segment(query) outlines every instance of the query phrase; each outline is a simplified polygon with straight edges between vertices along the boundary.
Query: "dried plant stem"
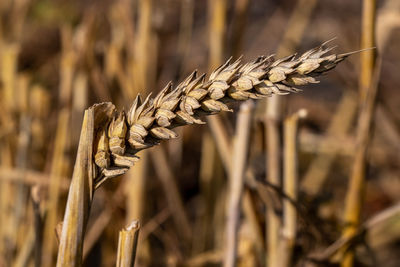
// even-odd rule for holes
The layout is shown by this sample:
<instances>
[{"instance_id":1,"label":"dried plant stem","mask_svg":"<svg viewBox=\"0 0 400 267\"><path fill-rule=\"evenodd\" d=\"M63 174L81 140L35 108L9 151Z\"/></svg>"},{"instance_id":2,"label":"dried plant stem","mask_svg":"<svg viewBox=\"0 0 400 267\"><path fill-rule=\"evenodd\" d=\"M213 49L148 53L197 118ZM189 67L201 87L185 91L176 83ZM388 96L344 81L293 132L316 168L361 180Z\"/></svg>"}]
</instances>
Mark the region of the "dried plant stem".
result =
<instances>
[{"instance_id":1,"label":"dried plant stem","mask_svg":"<svg viewBox=\"0 0 400 267\"><path fill-rule=\"evenodd\" d=\"M30 261L34 247L34 232L33 227L26 226L23 222L25 216L28 212L26 207L27 199L29 195L27 186L23 183L15 184L15 190L13 193L13 212L9 222L15 239L8 243L8 246L15 250L18 253L13 262L13 267L26 266ZM15 108L21 113L19 124L19 131L17 140L16 157L15 163L16 167L24 171L26 168L28 163L27 159L30 137L30 131L31 123L30 116L26 115L27 107L27 84L28 82L26 78L21 75L18 78L16 86L13 90L18 92L14 95L20 97L14 99Z\"/></svg>"},{"instance_id":2,"label":"dried plant stem","mask_svg":"<svg viewBox=\"0 0 400 267\"><path fill-rule=\"evenodd\" d=\"M213 119L208 120L209 128L215 141L215 144L219 153L219 155L227 173L228 173L228 177L232 169L231 159L230 155L232 155L231 150L230 137L227 132L221 119L222 118L218 116L214 116Z\"/></svg>"},{"instance_id":3,"label":"dried plant stem","mask_svg":"<svg viewBox=\"0 0 400 267\"><path fill-rule=\"evenodd\" d=\"M91 164L87 164L92 160L91 150L92 152L93 124L94 116L93 111L89 110L85 112L85 115L83 121L77 157L72 180L68 197L66 211L64 216L57 261L57 267L81 266L82 257L83 239L89 213L92 196L90 181Z\"/></svg>"},{"instance_id":4,"label":"dried plant stem","mask_svg":"<svg viewBox=\"0 0 400 267\"><path fill-rule=\"evenodd\" d=\"M134 87L136 92L131 93L136 93L146 89L147 87L152 85L155 81L156 61L157 55L156 51L157 43L156 37L152 29L152 20L153 4L153 0L138 0L138 22L137 39L135 48L134 69L134 77L136 77L132 82L134 83ZM131 94L131 97L134 97L134 94Z\"/></svg>"},{"instance_id":5,"label":"dried plant stem","mask_svg":"<svg viewBox=\"0 0 400 267\"><path fill-rule=\"evenodd\" d=\"M323 261L332 258L336 254L342 249L349 246L353 242L361 235L365 234L365 232L369 233L379 226L394 220L398 220L400 213L400 204L399 202L385 209L367 220L354 231L352 235L347 236L343 236L332 244L326 248L321 252L317 252L312 254L310 258L319 261Z\"/></svg>"},{"instance_id":6,"label":"dried plant stem","mask_svg":"<svg viewBox=\"0 0 400 267\"><path fill-rule=\"evenodd\" d=\"M173 216L178 231L186 242L190 241L192 235L191 228L188 218L186 214L182 198L177 185L174 178L173 173L168 163L166 154L163 148L159 147L158 149L151 151L150 155L154 164L155 168L154 168L162 184L169 208Z\"/></svg>"},{"instance_id":7,"label":"dried plant stem","mask_svg":"<svg viewBox=\"0 0 400 267\"><path fill-rule=\"evenodd\" d=\"M366 159L370 140L372 133L372 123L375 107L376 97L378 89L379 72L380 70L381 60L380 58L375 70L374 80L369 90L368 90L366 99L361 108L357 129L356 142L356 147L349 185L346 195L344 219L345 226L342 235L346 237L353 235L360 223L361 218L361 214L365 191ZM349 267L353 266L354 258L354 250L351 249L346 252L342 263L342 267Z\"/></svg>"},{"instance_id":8,"label":"dried plant stem","mask_svg":"<svg viewBox=\"0 0 400 267\"><path fill-rule=\"evenodd\" d=\"M215 119L209 121L209 127L215 141L216 146L223 165L229 178L232 171L232 157L229 155L232 155L232 146L230 143L231 138L228 134L220 117L214 117ZM243 204L242 208L246 218L249 222L253 231L253 237L257 247L259 255L263 255L262 254L265 248L264 244L264 240L262 236L262 230L259 225L258 220L255 214L255 208L251 198L251 194L247 189L244 193L242 202ZM249 168L245 173L246 179L248 179L249 173Z\"/></svg>"},{"instance_id":9,"label":"dried plant stem","mask_svg":"<svg viewBox=\"0 0 400 267\"><path fill-rule=\"evenodd\" d=\"M28 199L29 193L27 185L22 183L17 183L13 198L14 208L14 213L10 222L13 228L13 232L15 233L15 241L17 255L12 266L26 266L31 259L36 243L36 228L28 226L24 227L26 225L24 222L26 214L29 214L26 204ZM13 89L16 91L14 100L15 107L21 115L19 123L19 131L17 141L17 150L15 164L18 169L22 170L22 178L24 175L24 171L29 163L28 158L31 133L31 116L27 114L28 104L28 80L27 76L19 75L17 81L16 88ZM9 246L13 246L12 242ZM39 258L42 255L38 254ZM19 243L18 240L22 240Z\"/></svg>"},{"instance_id":10,"label":"dried plant stem","mask_svg":"<svg viewBox=\"0 0 400 267\"><path fill-rule=\"evenodd\" d=\"M212 6L210 6L210 16L212 22L210 26L210 67L212 68L215 63L221 64L223 56L223 50L225 38L226 24L226 1L212 1ZM213 116L208 118L209 128L213 136L218 153L228 177L231 177L232 167L232 163L230 137L227 133L226 128L222 121L221 116ZM233 39L232 53L235 57L240 52L241 46L241 40L243 37L246 17L249 1L245 0L237 0L235 7L235 21L232 39ZM245 194L244 197L244 209L246 215L251 216L252 205L249 194ZM220 187L219 189L214 190L220 197L218 198L220 202L224 202L224 197L217 193L223 191ZM236 253L236 251L235 244L226 255ZM207 150L215 150L213 142L207 142L214 147L212 148L207 148ZM204 136L203 138L203 142L210 137ZM224 224L230 224L227 220ZM252 225L254 229L258 228L254 225ZM234 253L232 249L235 249Z\"/></svg>"},{"instance_id":11,"label":"dried plant stem","mask_svg":"<svg viewBox=\"0 0 400 267\"><path fill-rule=\"evenodd\" d=\"M94 188L93 183L95 175L93 172L93 147L94 139L95 125L101 125L107 122L114 110L111 104L104 103L92 107L85 111L76 160L69 192L66 209L63 222L57 261L57 267L79 267L82 263L82 259L83 239L89 214L90 206L93 196Z\"/></svg>"},{"instance_id":12,"label":"dried plant stem","mask_svg":"<svg viewBox=\"0 0 400 267\"><path fill-rule=\"evenodd\" d=\"M13 183L23 183L29 186L36 185L44 186L45 187L49 185L49 181L50 177L49 175L41 172L29 170L23 171L25 170L20 170L15 168L11 169L11 168L0 167L0 179L2 182ZM67 177L60 177L61 182L60 186L62 191L67 191L69 184Z\"/></svg>"},{"instance_id":13,"label":"dried plant stem","mask_svg":"<svg viewBox=\"0 0 400 267\"><path fill-rule=\"evenodd\" d=\"M3 84L2 96L3 100L2 103L8 112L12 112L16 111L17 106L16 102L17 98L15 96L15 91L17 79L17 63L19 51L19 45L14 43L7 44L1 44L1 54L0 52L1 60L1 69L0 78Z\"/></svg>"},{"instance_id":14,"label":"dried plant stem","mask_svg":"<svg viewBox=\"0 0 400 267\"><path fill-rule=\"evenodd\" d=\"M267 182L278 187L280 186L280 139L278 118L277 117L279 101L277 100L278 96L275 96L275 99L268 102L266 114L267 116L266 126L267 162ZM266 215L267 239L267 266L272 267L276 266L279 259L278 253L279 245L279 233L281 224L281 220L273 203L271 203L267 208ZM271 190L269 190L269 194L276 194Z\"/></svg>"},{"instance_id":15,"label":"dried plant stem","mask_svg":"<svg viewBox=\"0 0 400 267\"><path fill-rule=\"evenodd\" d=\"M252 231L251 236L256 247L256 251L259 256L259 262L264 261L265 243L263 236L263 230L259 222L259 218L257 212L257 207L254 202L253 197L253 192L246 187L243 196L243 211L245 218L248 222L250 226ZM248 179L248 174L246 170L246 175L245 179Z\"/></svg>"},{"instance_id":16,"label":"dried plant stem","mask_svg":"<svg viewBox=\"0 0 400 267\"><path fill-rule=\"evenodd\" d=\"M400 22L399 18L400 14L400 6L398 1L394 0L389 0L384 2L382 6L379 7L376 22L376 37L377 45L378 49L382 52L385 50L386 46L389 42L388 42L391 38L393 30L400 27Z\"/></svg>"},{"instance_id":17,"label":"dried plant stem","mask_svg":"<svg viewBox=\"0 0 400 267\"><path fill-rule=\"evenodd\" d=\"M189 53L191 48L191 41L193 29L194 15L194 0L182 0L181 6L180 23L179 27L178 46L177 52L176 63L175 77L180 77L183 73L185 71Z\"/></svg>"},{"instance_id":18,"label":"dried plant stem","mask_svg":"<svg viewBox=\"0 0 400 267\"><path fill-rule=\"evenodd\" d=\"M125 189L127 198L126 202L127 204L127 218L143 218L143 209L144 209L142 200L145 200L145 189L146 181L145 181L147 173L146 168L147 170L148 158L148 153L142 153L140 156L141 160L137 164L131 171L127 173L127 185Z\"/></svg>"},{"instance_id":19,"label":"dried plant stem","mask_svg":"<svg viewBox=\"0 0 400 267\"><path fill-rule=\"evenodd\" d=\"M124 1L125 6L124 9L129 10L129 16L126 16L124 24L128 23L130 31L127 32L127 47L133 46L135 48L131 50L128 65L131 70L126 71L124 79L124 83L129 90L125 90L130 102L138 93L145 93L148 88L154 87L156 76L158 52L158 40L152 24L153 20L154 6L159 2L151 0L140 0L136 1L134 6L131 1ZM128 223L134 220L144 220L144 212L147 197L146 192L146 179L148 174L149 158L147 151L143 151L140 156L142 160L137 165L134 169L127 174L128 182L126 188L126 201L127 211L126 222ZM138 250L138 258L146 265L149 246L143 242ZM136 10L131 10L133 5ZM121 88L125 87L121 82ZM131 24L136 21L136 25ZM120 74L123 70L122 65Z\"/></svg>"},{"instance_id":20,"label":"dried plant stem","mask_svg":"<svg viewBox=\"0 0 400 267\"><path fill-rule=\"evenodd\" d=\"M227 215L226 228L226 244L225 249L224 267L231 267L236 266L239 221L242 195L243 191L245 171L246 167L248 151L249 149L248 144L250 133L252 114L254 103L247 101L241 105L236 124L237 126L233 144L232 165L232 170L230 173L228 195Z\"/></svg>"},{"instance_id":21,"label":"dried plant stem","mask_svg":"<svg viewBox=\"0 0 400 267\"><path fill-rule=\"evenodd\" d=\"M141 229L140 241L146 240L150 234L156 230L160 225L170 217L171 213L169 209L167 208L165 208L147 222Z\"/></svg>"},{"instance_id":22,"label":"dried plant stem","mask_svg":"<svg viewBox=\"0 0 400 267\"><path fill-rule=\"evenodd\" d=\"M353 235L360 223L363 200L364 196L366 159L368 146L371 135L372 118L374 113L375 103L378 87L380 66L375 67L375 50L368 50L361 57L360 90L360 103L361 107L360 112L357 129L356 140L357 145L348 189L346 196L344 217L345 227L343 231L343 236L346 237ZM375 24L376 0L363 0L363 6L362 29L362 37L361 48L365 48L374 47L375 43ZM354 263L354 250L350 249L345 254L341 264L342 267L351 267ZM372 76L375 69L375 77Z\"/></svg>"},{"instance_id":23,"label":"dried plant stem","mask_svg":"<svg viewBox=\"0 0 400 267\"><path fill-rule=\"evenodd\" d=\"M138 221L133 221L127 228L120 231L119 234L118 249L117 256L117 260L116 267L133 267L135 262L136 250L137 245L140 226Z\"/></svg>"},{"instance_id":24,"label":"dried plant stem","mask_svg":"<svg viewBox=\"0 0 400 267\"><path fill-rule=\"evenodd\" d=\"M46 132L46 128L49 112L50 114L50 92L41 86L37 85L34 85L29 88L29 112L31 116L31 153L36 156L30 158L32 164L31 166L35 169L41 170L45 168L47 152L48 152L46 146L48 144L47 139L48 130ZM43 173L36 173L41 175L40 179L36 179L35 184L42 185L45 183L49 183L50 178L47 173L41 172ZM69 186L69 178L59 178L62 180L63 190ZM26 173L26 178L33 176L34 172L28 169ZM80 121L82 118L82 114L80 114Z\"/></svg>"},{"instance_id":25,"label":"dried plant stem","mask_svg":"<svg viewBox=\"0 0 400 267\"><path fill-rule=\"evenodd\" d=\"M231 42L232 46L232 52L231 54L235 57L239 57L242 50L244 35L247 18L247 14L249 6L250 1L248 0L236 0L235 3L235 8L233 22L233 26Z\"/></svg>"},{"instance_id":26,"label":"dried plant stem","mask_svg":"<svg viewBox=\"0 0 400 267\"><path fill-rule=\"evenodd\" d=\"M306 29L309 24L313 12L317 6L318 0L298 0L289 19L286 29L277 53L279 55L284 55L292 53L297 47L300 43Z\"/></svg>"},{"instance_id":27,"label":"dried plant stem","mask_svg":"<svg viewBox=\"0 0 400 267\"><path fill-rule=\"evenodd\" d=\"M197 255L190 259L186 261L186 265L189 266L197 267L198 266L217 265L220 263L223 258L223 251L216 250L214 251L208 251Z\"/></svg>"},{"instance_id":28,"label":"dried plant stem","mask_svg":"<svg viewBox=\"0 0 400 267\"><path fill-rule=\"evenodd\" d=\"M11 204L9 200L12 193L13 185L2 179L0 186L0 200L1 198L0 205L0 236L1 240L0 245L0 253L1 257L6 264L11 264L11 255L10 246L5 246L6 240L10 240L12 237L10 231L10 220L12 208L10 206ZM8 142L3 146L2 146L0 151L1 155L1 165L4 169L5 166L7 169L11 168L12 162L11 150L10 143Z\"/></svg>"},{"instance_id":29,"label":"dried plant stem","mask_svg":"<svg viewBox=\"0 0 400 267\"><path fill-rule=\"evenodd\" d=\"M365 49L375 47L376 43L375 39L376 19L376 0L363 0L361 39L361 49ZM375 63L375 50L370 50L360 55L361 69L359 81L360 87L360 99L361 103L365 103L367 100L367 96L369 92L372 81Z\"/></svg>"},{"instance_id":30,"label":"dried plant stem","mask_svg":"<svg viewBox=\"0 0 400 267\"><path fill-rule=\"evenodd\" d=\"M400 228L398 223L400 219L400 202L398 201L390 206L380 211L369 219L362 223L360 233L366 232L365 239L374 251L378 246L388 245L398 239L400 234ZM363 227L366 230L362 230Z\"/></svg>"},{"instance_id":31,"label":"dried plant stem","mask_svg":"<svg viewBox=\"0 0 400 267\"><path fill-rule=\"evenodd\" d=\"M33 228L30 228L30 229L26 235L24 241L25 241L22 246L19 250L17 255L15 257L14 263L9 266L18 267L23 267L28 266L31 259L34 251L35 241L35 234Z\"/></svg>"},{"instance_id":32,"label":"dried plant stem","mask_svg":"<svg viewBox=\"0 0 400 267\"><path fill-rule=\"evenodd\" d=\"M42 202L42 198L40 190L41 190L40 186L36 186L31 189L31 196L33 205L34 215L34 231L35 235L34 256L34 266L36 267L40 267L41 265L42 254L43 238L43 226L44 228L43 219L44 215L41 209Z\"/></svg>"},{"instance_id":33,"label":"dried plant stem","mask_svg":"<svg viewBox=\"0 0 400 267\"><path fill-rule=\"evenodd\" d=\"M223 60L224 56L223 50L224 51L226 23L226 12L227 0L209 0L210 18L210 24L209 28L210 32L210 58L209 67L214 68L219 65L220 65Z\"/></svg>"},{"instance_id":34,"label":"dried plant stem","mask_svg":"<svg viewBox=\"0 0 400 267\"><path fill-rule=\"evenodd\" d=\"M74 79L72 87L73 89L72 101L71 120L70 124L72 129L78 129L82 122L82 114L87 106L88 92L88 86L87 75L81 71L78 71ZM78 143L79 133L71 133L71 143L74 144Z\"/></svg>"},{"instance_id":35,"label":"dried plant stem","mask_svg":"<svg viewBox=\"0 0 400 267\"><path fill-rule=\"evenodd\" d=\"M28 97L27 93L28 87L28 78L23 75L18 75L16 87L14 90L17 91L18 99L15 99L17 109L20 114L18 132L16 140L15 167L23 171L25 171L29 164L28 158L31 136L31 116L27 112L27 107ZM22 183L16 185L13 197L14 201L14 212L11 223L14 228L13 231L16 235L16 248L21 247L24 242L24 235L28 230L24 222L24 218L27 211L26 204L28 199L29 193L28 187Z\"/></svg>"},{"instance_id":36,"label":"dried plant stem","mask_svg":"<svg viewBox=\"0 0 400 267\"><path fill-rule=\"evenodd\" d=\"M2 43L0 45L0 81L2 85L0 103L3 114L11 114L9 123L10 129L9 135L4 138L5 141L0 148L1 157L1 163L2 167L12 168L13 160L14 156L12 144L17 134L15 131L16 126L13 122L15 118L16 104L15 90L17 81L17 65L19 50L19 46L14 43ZM15 231L15 221L14 202L10 202L9 200L14 198L14 194L16 190L16 185L5 182L2 182L0 189L0 258L3 259L5 265L10 265L12 261L12 256L15 252L17 241L17 231ZM5 245L8 240L8 245Z\"/></svg>"},{"instance_id":37,"label":"dried plant stem","mask_svg":"<svg viewBox=\"0 0 400 267\"><path fill-rule=\"evenodd\" d=\"M203 209L199 210L198 218L194 229L199 229L199 231L193 231L197 234L193 234L193 245L192 247L193 255L203 252L209 245L209 243L213 236L210 226L213 225L213 214L215 207L215 198L216 200L215 188L216 180L214 175L218 157L215 144L213 139L209 132L205 131L202 135L201 157L200 162L199 180L202 198Z\"/></svg>"},{"instance_id":38,"label":"dried plant stem","mask_svg":"<svg viewBox=\"0 0 400 267\"><path fill-rule=\"evenodd\" d=\"M218 155L216 145L211 136L208 132L202 135L202 161L201 170L202 186L204 189L204 214L211 214L203 217L202 224L205 238L203 240L204 248L207 249L211 247L219 247L223 246L225 214L225 189L224 187L225 181L223 177L223 170L220 157ZM208 39L209 46L208 63L209 71L223 63L226 38L226 16L227 0L216 0L218 1L208 0L208 30L209 34ZM206 118L209 123L213 121L218 120L217 115ZM209 234L210 230L209 225L212 225L214 234ZM212 164L207 166L207 161L212 161Z\"/></svg>"},{"instance_id":39,"label":"dried plant stem","mask_svg":"<svg viewBox=\"0 0 400 267\"><path fill-rule=\"evenodd\" d=\"M25 240L24 235L29 228L24 228L25 224L24 221L25 215L27 212L26 204L28 199L29 193L28 187L24 183L20 183L15 185L15 192L13 193L14 205L13 215L10 222L12 226L13 230L12 230L15 235L15 241L16 249L22 246ZM20 123L19 132L17 140L17 150L15 164L20 170L25 170L29 162L28 157L30 134L30 129L31 121L29 116L25 115L20 118Z\"/></svg>"},{"instance_id":40,"label":"dried plant stem","mask_svg":"<svg viewBox=\"0 0 400 267\"><path fill-rule=\"evenodd\" d=\"M283 199L283 211L282 244L282 255L284 255L281 260L281 267L287 267L292 266L291 260L292 262L293 249L295 244L297 227L297 212L296 208L293 204L293 202L297 201L298 187L298 175L297 142L298 122L300 118L304 118L306 115L306 110L299 110L299 111L285 119L284 124L284 164L283 187L283 192L288 198Z\"/></svg>"},{"instance_id":41,"label":"dried plant stem","mask_svg":"<svg viewBox=\"0 0 400 267\"><path fill-rule=\"evenodd\" d=\"M267 165L267 181L272 185L280 187L281 174L280 172L281 164L280 158L281 156L281 144L279 126L280 128L281 98L276 95L267 101L266 118L266 125ZM307 1L309 0L298 0L293 12L289 20L288 25L278 50L278 55L282 55L290 53L295 49L300 42L307 25L308 25L312 12L318 0ZM274 267L279 266L280 257L279 253L280 243L279 239L280 228L282 223L281 219L277 213L276 207L271 206L267 208L266 216L267 252L267 258L266 262L268 267ZM274 195L275 193L271 191L270 194ZM271 198L277 198L276 195Z\"/></svg>"},{"instance_id":42,"label":"dried plant stem","mask_svg":"<svg viewBox=\"0 0 400 267\"><path fill-rule=\"evenodd\" d=\"M132 69L132 73L130 72L126 73L124 83L128 85L132 90L128 92L130 101L139 93L143 93L149 88L154 86L157 64L157 40L152 27L152 16L154 0L136 0L137 14L137 24L134 39L130 38L126 39L130 42L135 42L135 46L130 59L129 63ZM127 199L126 199L128 216L126 217L127 223L136 219L143 220L143 206L146 201L146 182L148 163L148 155L146 150L141 153L142 161L138 163L136 167L127 174L128 182L126 193ZM130 5L126 2L126 8ZM135 21L132 17L129 21ZM133 16L135 12L131 11ZM141 253L139 249L139 258ZM131 27L133 32L133 24ZM146 246L142 246L144 249ZM130 79L130 77L135 77Z\"/></svg>"}]
</instances>

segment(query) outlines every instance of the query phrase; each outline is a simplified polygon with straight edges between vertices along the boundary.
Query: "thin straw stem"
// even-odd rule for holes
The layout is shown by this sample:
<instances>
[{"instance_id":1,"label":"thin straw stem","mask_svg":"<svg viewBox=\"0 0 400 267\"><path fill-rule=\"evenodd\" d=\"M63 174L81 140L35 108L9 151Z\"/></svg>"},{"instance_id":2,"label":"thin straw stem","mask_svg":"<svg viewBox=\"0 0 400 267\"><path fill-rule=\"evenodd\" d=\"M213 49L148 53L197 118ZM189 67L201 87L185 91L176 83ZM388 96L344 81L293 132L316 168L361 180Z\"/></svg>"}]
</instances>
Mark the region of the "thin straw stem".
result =
<instances>
[{"instance_id":1,"label":"thin straw stem","mask_svg":"<svg viewBox=\"0 0 400 267\"><path fill-rule=\"evenodd\" d=\"M357 129L356 142L357 145L348 190L346 195L344 219L345 225L343 232L343 237L347 237L353 235L360 223L361 217L361 211L365 192L366 159L368 146L371 136L371 128L374 111L379 79L380 63L375 69L375 50L369 50L361 55L360 92L360 101L361 107ZM376 0L363 0L363 7L362 30L362 38L361 49L372 47L375 45L375 20ZM354 250L350 249L344 256L341 265L343 267L350 267L354 265ZM374 69L376 71L373 76Z\"/></svg>"},{"instance_id":2,"label":"thin straw stem","mask_svg":"<svg viewBox=\"0 0 400 267\"><path fill-rule=\"evenodd\" d=\"M189 220L185 211L183 200L178 188L177 184L170 166L169 166L166 154L163 148L160 147L150 152L150 155L153 162L154 168L161 182L165 195L169 208L173 216L176 227L179 231L183 238L187 243L191 239L192 233Z\"/></svg>"},{"instance_id":3,"label":"thin straw stem","mask_svg":"<svg viewBox=\"0 0 400 267\"><path fill-rule=\"evenodd\" d=\"M282 105L280 96L274 95L267 101L266 116L266 126L267 164L267 175L266 180L271 184L279 187L281 176L280 170L281 166L280 154L281 150L281 144L279 127L280 125L280 116ZM299 0L290 18L285 32L277 53L280 56L288 54L292 52L300 42L306 28L310 20L311 15L316 5L317 0ZM277 214L275 207L267 207L266 217L267 251L267 266L272 267L279 266L280 257L279 252L279 235L281 224L281 219Z\"/></svg>"},{"instance_id":4,"label":"thin straw stem","mask_svg":"<svg viewBox=\"0 0 400 267\"><path fill-rule=\"evenodd\" d=\"M90 111L85 111L76 161L74 171L67 202L66 210L63 223L57 260L57 267L82 266L82 254L84 234L90 209L91 195L91 189L89 173L91 164L86 164L92 160L92 148L93 140L89 140L93 138L93 113Z\"/></svg>"},{"instance_id":5,"label":"thin straw stem","mask_svg":"<svg viewBox=\"0 0 400 267\"><path fill-rule=\"evenodd\" d=\"M35 186L31 189L31 193L34 215L34 231L35 235L34 256L34 266L36 267L40 267L41 265L42 250L43 242L43 216L40 205L41 207L42 198L40 190L41 190L40 186Z\"/></svg>"},{"instance_id":6,"label":"thin straw stem","mask_svg":"<svg viewBox=\"0 0 400 267\"><path fill-rule=\"evenodd\" d=\"M94 125L100 125L108 121L114 110L113 104L108 103L102 103L94 106L86 110L84 116L78 149L73 175L68 196L66 209L63 222L56 267L78 267L82 265L82 259L83 241L90 209L94 189L93 182L95 175L93 172L93 159Z\"/></svg>"},{"instance_id":7,"label":"thin straw stem","mask_svg":"<svg viewBox=\"0 0 400 267\"><path fill-rule=\"evenodd\" d=\"M296 238L297 224L297 210L293 203L297 201L298 189L298 160L297 143L298 121L306 115L306 110L299 110L299 111L285 119L284 124L284 164L283 187L283 191L287 197L283 199L283 212L282 243L282 255L286 255L282 259L282 267L290 267Z\"/></svg>"},{"instance_id":8,"label":"thin straw stem","mask_svg":"<svg viewBox=\"0 0 400 267\"><path fill-rule=\"evenodd\" d=\"M266 113L267 117L266 126L267 162L267 182L278 187L280 186L280 141L279 126L276 115L278 101L271 100L268 104ZM267 252L267 266L274 267L276 266L279 259L278 253L279 243L279 235L281 220L274 207L270 202L266 212ZM270 194L275 194L271 190Z\"/></svg>"},{"instance_id":9,"label":"thin straw stem","mask_svg":"<svg viewBox=\"0 0 400 267\"><path fill-rule=\"evenodd\" d=\"M219 153L219 155L227 173L229 174L229 173L232 169L231 159L230 154L231 156L231 150L230 137L227 132L223 123L220 116L213 116L212 119L208 119L209 128L212 134L215 141L215 144Z\"/></svg>"},{"instance_id":10,"label":"thin straw stem","mask_svg":"<svg viewBox=\"0 0 400 267\"><path fill-rule=\"evenodd\" d=\"M247 19L247 15L249 7L250 0L236 0L235 2L235 6L233 24L232 36L231 40L232 48L232 52L231 54L235 57L239 57L242 50L243 42Z\"/></svg>"},{"instance_id":11,"label":"thin straw stem","mask_svg":"<svg viewBox=\"0 0 400 267\"><path fill-rule=\"evenodd\" d=\"M140 226L138 221L134 220L126 229L121 230L119 233L118 249L116 267L133 267L135 262L137 244Z\"/></svg>"},{"instance_id":12,"label":"thin straw stem","mask_svg":"<svg viewBox=\"0 0 400 267\"><path fill-rule=\"evenodd\" d=\"M248 146L251 124L251 120L254 103L250 101L246 101L241 106L239 113L238 113L236 133L233 145L232 171L230 173L229 184L226 229L226 248L224 262L224 267L232 267L236 265L238 238L238 234L240 211L244 182L244 178L246 167L249 147Z\"/></svg>"},{"instance_id":13,"label":"thin straw stem","mask_svg":"<svg viewBox=\"0 0 400 267\"><path fill-rule=\"evenodd\" d=\"M373 47L376 45L375 36L376 12L376 0L363 0L362 21L362 26L361 45L360 49L365 49ZM373 74L375 62L375 50L370 50L360 54L361 71L359 80L360 86L360 96L361 104L365 102L367 97L368 91L371 85Z\"/></svg>"}]
</instances>

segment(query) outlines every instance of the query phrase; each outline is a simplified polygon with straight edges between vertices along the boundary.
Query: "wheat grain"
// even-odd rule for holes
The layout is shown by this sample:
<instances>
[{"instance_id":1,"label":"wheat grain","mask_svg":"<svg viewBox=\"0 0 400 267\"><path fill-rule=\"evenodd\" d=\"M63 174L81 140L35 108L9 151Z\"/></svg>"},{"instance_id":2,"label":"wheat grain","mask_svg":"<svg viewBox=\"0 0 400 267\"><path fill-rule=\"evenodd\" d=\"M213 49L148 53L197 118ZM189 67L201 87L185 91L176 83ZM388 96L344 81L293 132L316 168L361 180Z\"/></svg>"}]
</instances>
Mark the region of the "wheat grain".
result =
<instances>
[{"instance_id":1,"label":"wheat grain","mask_svg":"<svg viewBox=\"0 0 400 267\"><path fill-rule=\"evenodd\" d=\"M97 174L94 182L95 189L107 179L124 173L139 159L134 155L139 151L157 145L161 140L176 139L177 135L172 129L178 126L192 124L205 124L200 118L205 115L215 114L224 111L231 111L227 104L234 101L242 101L250 99L258 99L275 94L284 95L302 90L295 87L318 82L315 77L334 68L337 64L353 53L326 55L334 48L325 46L327 41L320 46L310 50L299 56L293 55L276 60L271 56L267 57L261 56L251 63L242 64L240 58L233 63L231 59L211 73L207 81L205 74L198 76L196 70L174 89L170 83L152 99L150 95L143 101L140 95L137 96L127 114L123 112L115 112L113 117L106 126L99 130L95 145L95 159Z\"/></svg>"}]
</instances>

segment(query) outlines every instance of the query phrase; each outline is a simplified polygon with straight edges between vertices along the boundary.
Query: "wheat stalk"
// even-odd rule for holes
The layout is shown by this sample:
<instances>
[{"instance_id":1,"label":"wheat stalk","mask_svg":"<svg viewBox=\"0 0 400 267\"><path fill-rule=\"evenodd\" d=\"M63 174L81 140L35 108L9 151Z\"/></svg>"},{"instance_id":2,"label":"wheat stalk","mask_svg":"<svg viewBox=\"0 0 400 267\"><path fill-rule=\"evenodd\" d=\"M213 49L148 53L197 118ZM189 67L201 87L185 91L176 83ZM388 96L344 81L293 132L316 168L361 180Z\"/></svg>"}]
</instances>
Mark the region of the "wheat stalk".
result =
<instances>
[{"instance_id":1,"label":"wheat stalk","mask_svg":"<svg viewBox=\"0 0 400 267\"><path fill-rule=\"evenodd\" d=\"M139 221L133 220L129 226L119 232L118 249L117 254L117 258L116 267L133 267L135 262L137 244L140 226Z\"/></svg>"},{"instance_id":2,"label":"wheat stalk","mask_svg":"<svg viewBox=\"0 0 400 267\"><path fill-rule=\"evenodd\" d=\"M124 174L139 159L135 154L139 151L157 145L161 140L176 139L177 135L172 129L178 126L193 124L205 124L200 118L205 115L210 115L225 111L231 111L227 104L234 101L242 101L250 99L258 99L275 94L282 95L302 91L295 86L301 86L311 83L318 83L315 77L334 68L337 64L355 52L343 54L328 54L334 47L325 48L326 42L320 46L310 50L299 56L293 55L276 60L271 56L267 57L261 56L251 63L242 64L240 58L234 62L230 59L214 71L206 81L205 74L198 76L196 70L174 89L170 83L152 99L150 95L143 101L140 95L137 96L128 112L113 112L113 116L107 124L98 129L94 147L96 170L94 185L97 189L106 179Z\"/></svg>"}]
</instances>

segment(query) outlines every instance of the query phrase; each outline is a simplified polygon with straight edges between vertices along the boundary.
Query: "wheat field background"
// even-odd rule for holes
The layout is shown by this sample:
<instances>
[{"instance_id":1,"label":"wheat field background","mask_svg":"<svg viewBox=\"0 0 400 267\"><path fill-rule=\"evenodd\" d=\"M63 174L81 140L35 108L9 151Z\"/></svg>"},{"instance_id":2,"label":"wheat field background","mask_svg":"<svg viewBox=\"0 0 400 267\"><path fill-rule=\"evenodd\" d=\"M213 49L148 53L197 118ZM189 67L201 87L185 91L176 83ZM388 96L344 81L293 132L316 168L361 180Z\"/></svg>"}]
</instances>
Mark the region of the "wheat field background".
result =
<instances>
[{"instance_id":1,"label":"wheat field background","mask_svg":"<svg viewBox=\"0 0 400 267\"><path fill-rule=\"evenodd\" d=\"M328 1L306 0L100 0L96 1L36 0L0 0L0 267L17 266L259 266L278 267L301 266L400 266L400 64L400 2L396 0L346 0Z\"/></svg>"}]
</instances>

